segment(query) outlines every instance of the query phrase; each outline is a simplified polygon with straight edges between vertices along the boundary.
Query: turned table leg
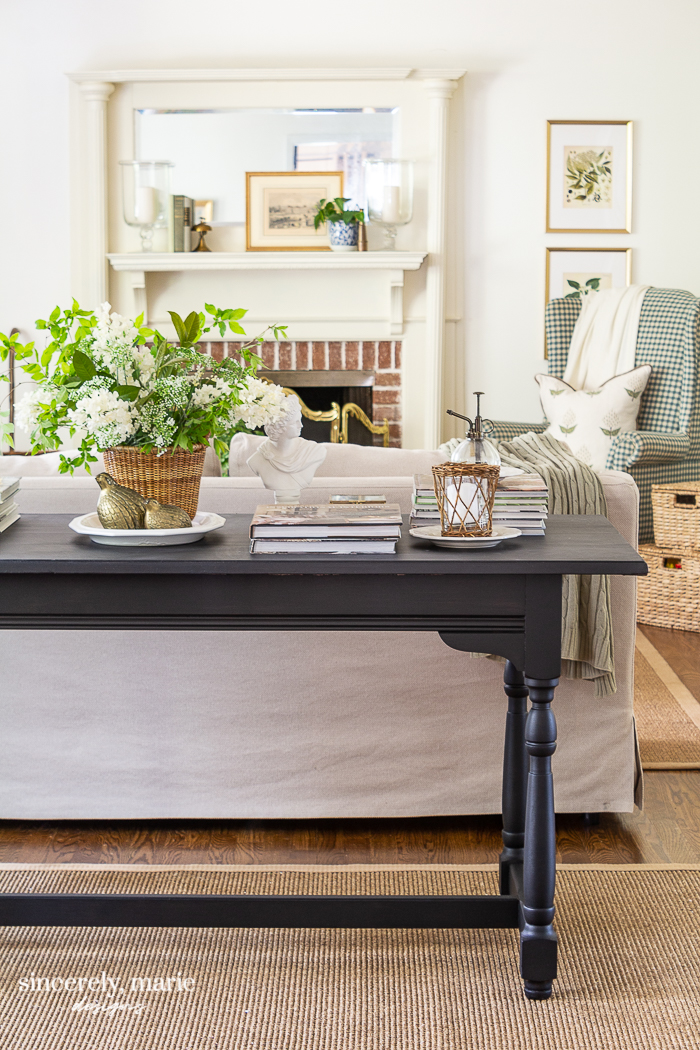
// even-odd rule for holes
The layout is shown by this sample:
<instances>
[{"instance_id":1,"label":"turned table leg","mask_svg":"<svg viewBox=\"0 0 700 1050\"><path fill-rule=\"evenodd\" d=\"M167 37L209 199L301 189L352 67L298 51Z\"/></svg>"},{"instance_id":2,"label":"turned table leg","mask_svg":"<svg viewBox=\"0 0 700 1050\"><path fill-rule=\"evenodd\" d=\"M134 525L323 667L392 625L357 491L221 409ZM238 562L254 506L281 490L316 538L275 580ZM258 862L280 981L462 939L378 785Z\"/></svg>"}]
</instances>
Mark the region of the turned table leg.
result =
<instances>
[{"instance_id":1,"label":"turned table leg","mask_svg":"<svg viewBox=\"0 0 700 1050\"><path fill-rule=\"evenodd\" d=\"M528 690L524 683L523 674L508 660L504 672L504 690L509 699L505 733L502 789L502 838L504 847L499 857L499 892L503 895L511 895L510 868L513 863L523 864L528 767L525 740Z\"/></svg>"},{"instance_id":2,"label":"turned table leg","mask_svg":"<svg viewBox=\"0 0 700 1050\"><path fill-rule=\"evenodd\" d=\"M521 946L520 958L521 974L525 983L525 995L530 999L547 999L551 994L553 980L556 976L557 956L557 936L553 929L555 876L555 822L551 757L556 748L556 724L551 705L558 679L537 679L525 677L532 705L526 721L525 742L529 760L524 852Z\"/></svg>"}]
</instances>

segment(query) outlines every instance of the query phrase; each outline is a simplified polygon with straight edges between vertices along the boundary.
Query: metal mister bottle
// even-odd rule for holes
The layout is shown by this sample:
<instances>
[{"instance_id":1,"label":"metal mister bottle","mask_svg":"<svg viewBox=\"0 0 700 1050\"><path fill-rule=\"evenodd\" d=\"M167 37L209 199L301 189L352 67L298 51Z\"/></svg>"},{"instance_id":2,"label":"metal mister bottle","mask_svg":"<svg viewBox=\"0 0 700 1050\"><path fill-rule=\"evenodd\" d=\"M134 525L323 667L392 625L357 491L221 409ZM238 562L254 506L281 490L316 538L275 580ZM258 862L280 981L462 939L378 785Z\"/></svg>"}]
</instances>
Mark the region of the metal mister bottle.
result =
<instances>
[{"instance_id":1,"label":"metal mister bottle","mask_svg":"<svg viewBox=\"0 0 700 1050\"><path fill-rule=\"evenodd\" d=\"M469 423L469 428L464 439L456 448L451 456L451 462L456 463L481 463L489 465L500 465L501 461L500 456L493 443L489 441L485 435L493 431L494 425L491 420L483 419L480 413L480 399L484 392L473 392L477 400L475 420L473 420L453 410L447 410L447 414L461 419Z\"/></svg>"},{"instance_id":2,"label":"metal mister bottle","mask_svg":"<svg viewBox=\"0 0 700 1050\"><path fill-rule=\"evenodd\" d=\"M458 444L451 457L455 469L460 468L460 478L455 477L445 488L446 502L454 508L449 512L451 520L457 519L466 527L471 519L482 534L490 534L492 525L491 514L494 493L501 461L496 448L484 435L493 429L493 422L481 418L480 399L484 392L475 392L477 402L474 420L448 409L449 414L465 420L470 426L463 441ZM490 482L484 475L484 468L492 468L490 472L493 476Z\"/></svg>"}]
</instances>

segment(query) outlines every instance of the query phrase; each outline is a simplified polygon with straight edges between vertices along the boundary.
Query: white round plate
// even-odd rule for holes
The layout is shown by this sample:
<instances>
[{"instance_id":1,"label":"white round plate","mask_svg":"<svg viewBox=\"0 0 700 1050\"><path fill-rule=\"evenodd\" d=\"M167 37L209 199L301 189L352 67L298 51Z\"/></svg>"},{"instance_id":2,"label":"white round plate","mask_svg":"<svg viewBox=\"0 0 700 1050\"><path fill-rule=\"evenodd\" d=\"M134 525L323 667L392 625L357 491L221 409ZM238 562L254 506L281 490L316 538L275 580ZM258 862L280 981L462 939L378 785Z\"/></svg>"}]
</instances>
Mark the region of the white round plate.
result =
<instances>
[{"instance_id":1,"label":"white round plate","mask_svg":"<svg viewBox=\"0 0 700 1050\"><path fill-rule=\"evenodd\" d=\"M207 533L220 528L225 524L225 519L218 514L201 512L197 513L190 528L166 529L106 529L101 525L96 511L74 518L68 525L76 533L89 536L94 542L106 545L127 546L159 546L188 544L199 540Z\"/></svg>"},{"instance_id":2,"label":"white round plate","mask_svg":"<svg viewBox=\"0 0 700 1050\"><path fill-rule=\"evenodd\" d=\"M514 538L521 535L521 530L500 526L494 526L491 536L470 536L466 537L454 536L442 536L440 524L431 525L414 527L410 529L410 535L416 538L428 540L438 547L457 549L483 549L496 546L504 540Z\"/></svg>"}]
</instances>

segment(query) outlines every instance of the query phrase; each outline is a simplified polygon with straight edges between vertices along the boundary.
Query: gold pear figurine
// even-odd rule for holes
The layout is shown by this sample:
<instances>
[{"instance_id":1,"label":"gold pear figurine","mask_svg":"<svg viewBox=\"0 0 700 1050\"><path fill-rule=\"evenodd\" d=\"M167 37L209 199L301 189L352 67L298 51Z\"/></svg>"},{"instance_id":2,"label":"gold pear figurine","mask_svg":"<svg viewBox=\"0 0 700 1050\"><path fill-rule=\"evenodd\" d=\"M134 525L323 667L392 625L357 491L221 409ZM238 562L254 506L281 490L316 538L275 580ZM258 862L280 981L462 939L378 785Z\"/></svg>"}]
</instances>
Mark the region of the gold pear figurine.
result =
<instances>
[{"instance_id":1,"label":"gold pear figurine","mask_svg":"<svg viewBox=\"0 0 700 1050\"><path fill-rule=\"evenodd\" d=\"M102 490L98 499L97 512L100 521L104 528L117 529L143 529L146 500L139 493L132 489L118 484L108 472L101 472L95 479Z\"/></svg>"},{"instance_id":2,"label":"gold pear figurine","mask_svg":"<svg viewBox=\"0 0 700 1050\"><path fill-rule=\"evenodd\" d=\"M182 508L172 505L162 505L155 498L150 498L145 501L145 528L150 529L173 529L191 527L192 522L189 516Z\"/></svg>"}]
</instances>

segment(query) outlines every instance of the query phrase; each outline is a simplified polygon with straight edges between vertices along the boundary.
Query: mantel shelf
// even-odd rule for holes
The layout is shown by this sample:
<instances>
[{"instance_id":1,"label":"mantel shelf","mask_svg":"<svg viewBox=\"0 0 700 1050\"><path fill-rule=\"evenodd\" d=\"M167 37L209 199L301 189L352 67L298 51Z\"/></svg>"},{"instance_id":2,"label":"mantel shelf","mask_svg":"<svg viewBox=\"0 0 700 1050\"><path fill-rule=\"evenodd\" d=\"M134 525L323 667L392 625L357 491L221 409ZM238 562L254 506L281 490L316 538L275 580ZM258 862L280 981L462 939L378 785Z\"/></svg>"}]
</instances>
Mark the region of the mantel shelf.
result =
<instances>
[{"instance_id":1,"label":"mantel shelf","mask_svg":"<svg viewBox=\"0 0 700 1050\"><path fill-rule=\"evenodd\" d=\"M143 253L111 253L106 256L114 270L136 273L156 272L260 270L370 270L399 271L418 270L427 256L427 252L391 251L347 252L317 251L281 251L277 252L251 252L165 253L161 252Z\"/></svg>"}]
</instances>

